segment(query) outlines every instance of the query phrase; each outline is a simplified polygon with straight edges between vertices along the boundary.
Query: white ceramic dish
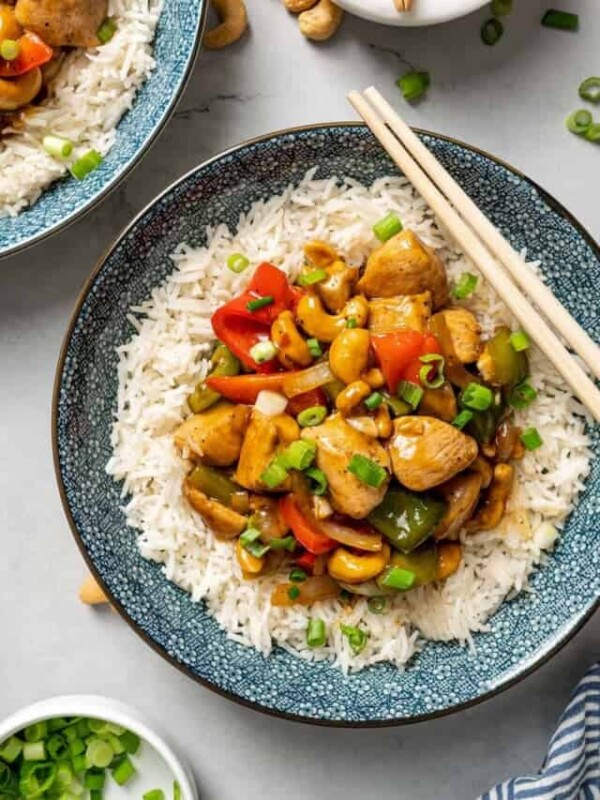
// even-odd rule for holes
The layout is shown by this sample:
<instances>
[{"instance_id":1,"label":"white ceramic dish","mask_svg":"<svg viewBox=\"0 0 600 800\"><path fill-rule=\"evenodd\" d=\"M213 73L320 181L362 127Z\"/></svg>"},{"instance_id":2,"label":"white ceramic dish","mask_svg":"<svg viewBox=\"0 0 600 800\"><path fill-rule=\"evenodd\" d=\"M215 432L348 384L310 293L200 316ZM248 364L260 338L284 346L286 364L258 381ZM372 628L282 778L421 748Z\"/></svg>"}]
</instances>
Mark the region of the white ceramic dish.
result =
<instances>
[{"instance_id":1,"label":"white ceramic dish","mask_svg":"<svg viewBox=\"0 0 600 800\"><path fill-rule=\"evenodd\" d=\"M84 716L112 722L123 726L137 734L142 740L140 751L133 758L138 773L126 786L121 787L112 781L107 781L103 800L139 800L147 790L162 787L166 798L171 798L173 782L177 780L181 788L182 800L200 800L190 770L175 753L162 734L157 733L140 712L118 701L95 695L57 696L34 704L19 711L0 723L0 743L27 726L40 721L56 717Z\"/></svg>"},{"instance_id":2,"label":"white ceramic dish","mask_svg":"<svg viewBox=\"0 0 600 800\"><path fill-rule=\"evenodd\" d=\"M409 12L398 12L393 0L336 0L337 4L350 13L362 18L390 26L424 26L440 24L466 15L475 11L488 4L490 0L413 0L413 9Z\"/></svg>"}]
</instances>

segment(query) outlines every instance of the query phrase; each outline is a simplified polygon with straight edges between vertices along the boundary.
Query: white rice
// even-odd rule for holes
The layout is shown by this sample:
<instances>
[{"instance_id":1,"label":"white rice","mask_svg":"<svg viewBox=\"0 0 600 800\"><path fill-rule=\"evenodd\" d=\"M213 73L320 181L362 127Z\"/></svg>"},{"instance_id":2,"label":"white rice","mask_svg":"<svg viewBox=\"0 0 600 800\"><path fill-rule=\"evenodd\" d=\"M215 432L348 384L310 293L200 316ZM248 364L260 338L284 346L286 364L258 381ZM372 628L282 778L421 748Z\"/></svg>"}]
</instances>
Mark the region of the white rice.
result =
<instances>
[{"instance_id":1,"label":"white rice","mask_svg":"<svg viewBox=\"0 0 600 800\"><path fill-rule=\"evenodd\" d=\"M531 352L532 382L539 392L538 401L517 417L520 426L536 425L545 444L518 464L518 484L506 517L498 530L465 538L463 562L458 572L439 587L423 587L400 597L386 615L373 615L361 599L351 609L334 600L318 604L318 610L270 608L270 590L281 578L242 579L231 543L218 542L181 496L181 482L190 465L181 460L173 445L172 432L188 413L185 399L207 368L205 357L211 345L210 315L219 305L241 290L250 275L235 275L223 267L229 254L243 251L253 263L270 260L293 277L303 262L302 246L310 237L332 241L350 263L358 265L376 244L371 225L391 208L445 260L451 279L474 268L441 234L428 207L402 177L379 179L369 189L353 181L315 180L313 169L298 187L289 187L283 195L254 205L240 220L236 235L222 225L208 231L208 246L195 250L181 243L173 257L177 270L130 316L135 333L129 343L120 348L118 407L112 435L114 454L106 469L123 484L127 522L140 531L138 541L142 556L164 564L165 576L202 601L232 638L267 655L275 643L306 659L331 659L345 671L385 660L401 668L427 640L455 640L472 645L471 633L486 630L486 620L506 597L527 589L529 574L544 558L582 488L591 457L584 425L584 411L545 359L534 348ZM483 280L468 303L489 333L500 323L514 324L514 320ZM328 642L323 648L309 649L305 642L307 621L313 612L327 622ZM340 621L369 630L368 644L360 655L354 655L340 631Z\"/></svg>"},{"instance_id":2,"label":"white rice","mask_svg":"<svg viewBox=\"0 0 600 800\"><path fill-rule=\"evenodd\" d=\"M73 50L66 58L58 74L49 88L49 98L24 115L23 123L10 135L0 137L0 216L15 216L25 207L35 202L50 184L67 173L68 164L47 154L42 145L43 136L51 134L69 139L75 144L72 161L92 148L105 155L115 142L117 123L131 106L137 91L155 66L152 50L152 42L164 0L109 0L109 15L115 19L117 30L110 42L98 48Z\"/></svg>"}]
</instances>

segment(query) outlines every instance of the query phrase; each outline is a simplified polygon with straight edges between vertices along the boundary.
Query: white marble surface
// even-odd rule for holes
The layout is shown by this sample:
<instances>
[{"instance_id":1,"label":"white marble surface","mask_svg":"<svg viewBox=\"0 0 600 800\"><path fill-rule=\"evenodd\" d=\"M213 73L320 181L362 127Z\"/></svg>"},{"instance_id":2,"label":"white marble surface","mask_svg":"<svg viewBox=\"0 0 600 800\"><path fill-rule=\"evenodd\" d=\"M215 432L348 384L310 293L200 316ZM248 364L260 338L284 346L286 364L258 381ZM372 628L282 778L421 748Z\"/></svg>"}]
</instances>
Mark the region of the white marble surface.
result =
<instances>
[{"instance_id":1,"label":"white marble surface","mask_svg":"<svg viewBox=\"0 0 600 800\"><path fill-rule=\"evenodd\" d=\"M249 0L252 33L231 51L202 55L175 118L129 181L90 216L35 249L0 263L0 610L0 717L45 695L72 692L104 693L128 701L156 717L175 735L194 766L204 799L268 798L342 800L354 797L469 800L496 780L538 769L552 726L584 668L599 655L600 618L596 617L558 656L517 687L465 713L413 727L375 731L342 731L312 728L265 717L219 698L171 668L110 612L95 612L78 604L77 588L86 571L64 520L54 480L50 442L50 402L55 363L72 304L91 267L123 225L164 186L197 163L240 140L274 129L316 121L354 118L344 99L347 89L375 83L400 105L393 82L408 62L432 72L433 85L426 103L404 112L412 123L466 140L514 164L561 200L598 239L600 218L597 196L600 150L566 133L564 116L579 105L576 89L581 79L599 72L600 10L597 0L561 0L561 7L578 10L584 23L577 36L543 29L537 24L547 0L515 0L517 12L507 20L505 40L495 48L484 48L478 37L484 12L440 28L403 31L347 19L335 41L320 47L304 41L278 0Z\"/></svg>"}]
</instances>

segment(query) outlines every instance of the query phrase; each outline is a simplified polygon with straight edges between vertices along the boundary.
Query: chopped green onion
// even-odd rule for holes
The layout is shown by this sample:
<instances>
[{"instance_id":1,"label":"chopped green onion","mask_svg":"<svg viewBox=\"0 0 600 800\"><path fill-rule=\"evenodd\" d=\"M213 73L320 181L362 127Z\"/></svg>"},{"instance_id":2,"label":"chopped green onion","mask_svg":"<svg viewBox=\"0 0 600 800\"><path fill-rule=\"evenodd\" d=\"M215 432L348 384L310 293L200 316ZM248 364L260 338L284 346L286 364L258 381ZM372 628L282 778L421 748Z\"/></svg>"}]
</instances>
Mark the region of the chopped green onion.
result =
<instances>
[{"instance_id":1,"label":"chopped green onion","mask_svg":"<svg viewBox=\"0 0 600 800\"><path fill-rule=\"evenodd\" d=\"M563 30L573 31L577 31L579 26L579 18L577 14L575 14L558 10L551 9L546 11L541 21L541 24L546 27Z\"/></svg>"},{"instance_id":2,"label":"chopped green onion","mask_svg":"<svg viewBox=\"0 0 600 800\"><path fill-rule=\"evenodd\" d=\"M478 282L478 276L468 272L463 272L453 289L452 295L457 299L464 299L471 295L476 289Z\"/></svg>"},{"instance_id":3,"label":"chopped green onion","mask_svg":"<svg viewBox=\"0 0 600 800\"><path fill-rule=\"evenodd\" d=\"M306 342L310 352L313 357L317 358L322 356L323 352L319 342L316 338L309 338Z\"/></svg>"},{"instance_id":4,"label":"chopped green onion","mask_svg":"<svg viewBox=\"0 0 600 800\"><path fill-rule=\"evenodd\" d=\"M481 38L484 43L489 46L494 46L501 38L504 32L504 28L501 22L495 18L490 18L484 22L481 28Z\"/></svg>"},{"instance_id":5,"label":"chopped green onion","mask_svg":"<svg viewBox=\"0 0 600 800\"><path fill-rule=\"evenodd\" d=\"M586 109L579 109L570 114L566 121L566 125L569 131L578 135L584 135L587 130L593 122L592 114Z\"/></svg>"},{"instance_id":6,"label":"chopped green onion","mask_svg":"<svg viewBox=\"0 0 600 800\"><path fill-rule=\"evenodd\" d=\"M460 396L460 404L471 409L481 411L487 410L493 404L493 392L486 386L475 383L469 383Z\"/></svg>"},{"instance_id":7,"label":"chopped green onion","mask_svg":"<svg viewBox=\"0 0 600 800\"><path fill-rule=\"evenodd\" d=\"M270 463L260 477L260 480L269 488L275 488L285 481L288 476L288 472L281 464L277 458L275 458Z\"/></svg>"},{"instance_id":8,"label":"chopped green onion","mask_svg":"<svg viewBox=\"0 0 600 800\"><path fill-rule=\"evenodd\" d=\"M113 760L115 753L111 745L106 740L98 738L89 738L86 751L86 762L90 768L94 767L99 769L103 769L109 766Z\"/></svg>"},{"instance_id":9,"label":"chopped green onion","mask_svg":"<svg viewBox=\"0 0 600 800\"><path fill-rule=\"evenodd\" d=\"M298 587L294 585L289 588L287 593L290 600L294 601L295 600L300 596L300 590Z\"/></svg>"},{"instance_id":10,"label":"chopped green onion","mask_svg":"<svg viewBox=\"0 0 600 800\"><path fill-rule=\"evenodd\" d=\"M385 587L401 590L407 590L411 588L415 582L416 576L414 572L394 566L387 569L384 573L381 582Z\"/></svg>"},{"instance_id":11,"label":"chopped green onion","mask_svg":"<svg viewBox=\"0 0 600 800\"><path fill-rule=\"evenodd\" d=\"M88 724L89 730L93 733L98 735L102 735L108 731L108 727L106 722L101 720L95 719L89 719Z\"/></svg>"},{"instance_id":12,"label":"chopped green onion","mask_svg":"<svg viewBox=\"0 0 600 800\"><path fill-rule=\"evenodd\" d=\"M56 777L56 764L39 763L34 765L26 771L21 771L19 786L21 796L23 800L32 800L35 798L42 798L46 796L46 792L54 785Z\"/></svg>"},{"instance_id":13,"label":"chopped green onion","mask_svg":"<svg viewBox=\"0 0 600 800\"><path fill-rule=\"evenodd\" d=\"M347 319L346 324L346 328L351 328L349 329L357 328L358 326L358 322L356 318L355 317L351 317Z\"/></svg>"},{"instance_id":14,"label":"chopped green onion","mask_svg":"<svg viewBox=\"0 0 600 800\"><path fill-rule=\"evenodd\" d=\"M363 483L374 488L378 488L383 484L387 477L387 471L374 461L360 454L354 454L350 460L348 467L348 471L354 475Z\"/></svg>"},{"instance_id":15,"label":"chopped green onion","mask_svg":"<svg viewBox=\"0 0 600 800\"><path fill-rule=\"evenodd\" d=\"M48 727L49 732L55 732L60 731L66 727L67 727L67 720L63 718L54 718L47 721Z\"/></svg>"},{"instance_id":16,"label":"chopped green onion","mask_svg":"<svg viewBox=\"0 0 600 800\"><path fill-rule=\"evenodd\" d=\"M321 619L315 618L311 618L308 624L306 636L306 640L309 647L319 647L325 645L326 641L326 629L325 622Z\"/></svg>"},{"instance_id":17,"label":"chopped green onion","mask_svg":"<svg viewBox=\"0 0 600 800\"><path fill-rule=\"evenodd\" d=\"M269 295L249 301L246 305L247 311L253 312L268 306L274 304L274 297Z\"/></svg>"},{"instance_id":18,"label":"chopped green onion","mask_svg":"<svg viewBox=\"0 0 600 800\"><path fill-rule=\"evenodd\" d=\"M126 752L131 755L134 755L140 750L141 740L139 736L131 731L126 730L120 737L121 744Z\"/></svg>"},{"instance_id":19,"label":"chopped green onion","mask_svg":"<svg viewBox=\"0 0 600 800\"><path fill-rule=\"evenodd\" d=\"M181 789L179 784L178 781L174 781L173 786L173 800L181 800Z\"/></svg>"},{"instance_id":20,"label":"chopped green onion","mask_svg":"<svg viewBox=\"0 0 600 800\"><path fill-rule=\"evenodd\" d=\"M513 0L492 0L490 10L492 15L497 17L509 15L513 10Z\"/></svg>"},{"instance_id":21,"label":"chopped green onion","mask_svg":"<svg viewBox=\"0 0 600 800\"><path fill-rule=\"evenodd\" d=\"M528 336L526 332L521 330L511 333L510 338L510 343L512 347L516 352L520 352L526 350L530 347L530 341Z\"/></svg>"},{"instance_id":22,"label":"chopped green onion","mask_svg":"<svg viewBox=\"0 0 600 800\"><path fill-rule=\"evenodd\" d=\"M324 472L320 469L312 466L303 473L310 479L310 489L311 493L320 496L324 495L328 488L328 481Z\"/></svg>"},{"instance_id":23,"label":"chopped green onion","mask_svg":"<svg viewBox=\"0 0 600 800\"><path fill-rule=\"evenodd\" d=\"M94 790L90 790L90 800L103 800L103 794L102 790L92 789ZM71 800L70 796L66 799L61 796L58 800ZM78 797L74 794L74 800Z\"/></svg>"},{"instance_id":24,"label":"chopped green onion","mask_svg":"<svg viewBox=\"0 0 600 800\"><path fill-rule=\"evenodd\" d=\"M430 85L430 76L429 72L423 71L409 71L399 78L396 82L397 87L401 90L404 99L411 102L421 98L426 92Z\"/></svg>"},{"instance_id":25,"label":"chopped green onion","mask_svg":"<svg viewBox=\"0 0 600 800\"><path fill-rule=\"evenodd\" d=\"M147 791L143 795L143 800L165 800L165 796L162 789L155 789Z\"/></svg>"},{"instance_id":26,"label":"chopped green onion","mask_svg":"<svg viewBox=\"0 0 600 800\"><path fill-rule=\"evenodd\" d=\"M467 409L464 409L452 420L451 424L458 429L461 430L472 420L473 416L473 412Z\"/></svg>"},{"instance_id":27,"label":"chopped green onion","mask_svg":"<svg viewBox=\"0 0 600 800\"><path fill-rule=\"evenodd\" d=\"M23 749L23 742L15 736L13 736L4 742L0 748L0 759L10 764L17 760Z\"/></svg>"},{"instance_id":28,"label":"chopped green onion","mask_svg":"<svg viewBox=\"0 0 600 800\"><path fill-rule=\"evenodd\" d=\"M49 757L54 760L60 760L66 758L69 754L69 746L64 737L59 734L54 734L47 739L46 743L46 747Z\"/></svg>"},{"instance_id":29,"label":"chopped green onion","mask_svg":"<svg viewBox=\"0 0 600 800\"><path fill-rule=\"evenodd\" d=\"M106 775L105 771L95 770L89 770L84 777L84 787L93 790L99 790L103 788L105 783Z\"/></svg>"},{"instance_id":30,"label":"chopped green onion","mask_svg":"<svg viewBox=\"0 0 600 800\"><path fill-rule=\"evenodd\" d=\"M427 388L434 389L440 388L445 383L444 369L445 363L443 355L433 353L422 355L419 360L425 365L419 370L419 378L423 386ZM432 369L436 370L433 378L429 377Z\"/></svg>"},{"instance_id":31,"label":"chopped green onion","mask_svg":"<svg viewBox=\"0 0 600 800\"><path fill-rule=\"evenodd\" d=\"M97 31L97 37L102 44L108 43L113 37L117 29L115 22L111 19L107 18L100 26Z\"/></svg>"},{"instance_id":32,"label":"chopped green onion","mask_svg":"<svg viewBox=\"0 0 600 800\"><path fill-rule=\"evenodd\" d=\"M305 409L297 415L297 421L300 427L312 427L321 424L327 415L327 407L318 405L320 406L313 406Z\"/></svg>"},{"instance_id":33,"label":"chopped green onion","mask_svg":"<svg viewBox=\"0 0 600 800\"><path fill-rule=\"evenodd\" d=\"M248 258L244 255L240 253L234 253L229 256L226 263L229 270L237 274L241 273L249 266L250 262Z\"/></svg>"},{"instance_id":34,"label":"chopped green onion","mask_svg":"<svg viewBox=\"0 0 600 800\"><path fill-rule=\"evenodd\" d=\"M578 91L581 98L592 103L600 103L600 77L594 76L586 79L580 84Z\"/></svg>"},{"instance_id":35,"label":"chopped green onion","mask_svg":"<svg viewBox=\"0 0 600 800\"><path fill-rule=\"evenodd\" d=\"M384 399L383 396L380 392L372 392L364 401L365 406L370 410L373 410L377 408L382 404Z\"/></svg>"},{"instance_id":36,"label":"chopped green onion","mask_svg":"<svg viewBox=\"0 0 600 800\"><path fill-rule=\"evenodd\" d=\"M294 568L290 571L289 578L290 582L297 583L302 583L307 579L307 575L305 571L300 568Z\"/></svg>"},{"instance_id":37,"label":"chopped green onion","mask_svg":"<svg viewBox=\"0 0 600 800\"><path fill-rule=\"evenodd\" d=\"M277 348L271 340L267 340L259 342L251 347L249 351L250 355L258 365L272 360L277 354Z\"/></svg>"},{"instance_id":38,"label":"chopped green onion","mask_svg":"<svg viewBox=\"0 0 600 800\"><path fill-rule=\"evenodd\" d=\"M43 761L46 757L45 743L41 741L39 742L28 742L24 744L22 751L22 756L25 761Z\"/></svg>"},{"instance_id":39,"label":"chopped green onion","mask_svg":"<svg viewBox=\"0 0 600 800\"><path fill-rule=\"evenodd\" d=\"M86 751L86 745L85 741L81 738L77 737L77 738L72 740L69 744L69 749L72 756L76 756Z\"/></svg>"},{"instance_id":40,"label":"chopped green onion","mask_svg":"<svg viewBox=\"0 0 600 800\"><path fill-rule=\"evenodd\" d=\"M411 382L403 380L400 383L398 387L398 395L400 399L404 401L414 410L417 408L423 396L423 389L419 386Z\"/></svg>"},{"instance_id":41,"label":"chopped green onion","mask_svg":"<svg viewBox=\"0 0 600 800\"><path fill-rule=\"evenodd\" d=\"M258 542L249 543L243 548L254 557L259 559L264 557L270 549L270 545L261 543L257 541Z\"/></svg>"},{"instance_id":42,"label":"chopped green onion","mask_svg":"<svg viewBox=\"0 0 600 800\"><path fill-rule=\"evenodd\" d=\"M314 441L298 440L291 443L283 452L280 456L280 462L284 468L289 469L304 470L310 467L316 455L317 446Z\"/></svg>"},{"instance_id":43,"label":"chopped green onion","mask_svg":"<svg viewBox=\"0 0 600 800\"><path fill-rule=\"evenodd\" d=\"M600 141L600 123L592 123L583 134L584 138L588 141L596 143Z\"/></svg>"},{"instance_id":44,"label":"chopped green onion","mask_svg":"<svg viewBox=\"0 0 600 800\"><path fill-rule=\"evenodd\" d=\"M128 757L124 757L111 771L114 779L118 785L123 786L135 775L136 770L130 759Z\"/></svg>"},{"instance_id":45,"label":"chopped green onion","mask_svg":"<svg viewBox=\"0 0 600 800\"><path fill-rule=\"evenodd\" d=\"M526 449L531 451L539 448L543 444L543 440L538 431L535 427L531 427L524 430L520 435L520 439Z\"/></svg>"},{"instance_id":46,"label":"chopped green onion","mask_svg":"<svg viewBox=\"0 0 600 800\"><path fill-rule=\"evenodd\" d=\"M373 225L373 231L375 235L380 241L385 242L403 230L403 224L395 212L390 212Z\"/></svg>"},{"instance_id":47,"label":"chopped green onion","mask_svg":"<svg viewBox=\"0 0 600 800\"><path fill-rule=\"evenodd\" d=\"M298 279L298 284L302 286L309 286L320 282L327 279L328 275L325 269L318 269L302 275Z\"/></svg>"},{"instance_id":48,"label":"chopped green onion","mask_svg":"<svg viewBox=\"0 0 600 800\"><path fill-rule=\"evenodd\" d=\"M289 535L290 536L283 537L279 539L273 539L269 542L271 550L286 550L290 552L294 552L296 545L296 541L293 536Z\"/></svg>"},{"instance_id":49,"label":"chopped green onion","mask_svg":"<svg viewBox=\"0 0 600 800\"><path fill-rule=\"evenodd\" d=\"M370 612L374 614L380 614L384 613L387 609L388 602L386 597L382 596L377 596L373 597L370 597L367 602L367 606Z\"/></svg>"},{"instance_id":50,"label":"chopped green onion","mask_svg":"<svg viewBox=\"0 0 600 800\"><path fill-rule=\"evenodd\" d=\"M359 654L364 648L366 644L368 635L365 631L357 627L341 624L340 627L342 633L348 640L350 646L354 654Z\"/></svg>"},{"instance_id":51,"label":"chopped green onion","mask_svg":"<svg viewBox=\"0 0 600 800\"><path fill-rule=\"evenodd\" d=\"M76 726L70 725L63 730L62 734L69 743L78 737Z\"/></svg>"},{"instance_id":52,"label":"chopped green onion","mask_svg":"<svg viewBox=\"0 0 600 800\"><path fill-rule=\"evenodd\" d=\"M103 159L101 155L95 150L90 150L79 158L71 165L70 170L71 173L76 179L81 180L98 167L102 163Z\"/></svg>"},{"instance_id":53,"label":"chopped green onion","mask_svg":"<svg viewBox=\"0 0 600 800\"><path fill-rule=\"evenodd\" d=\"M47 734L47 724L44 720L33 724L25 728L24 733L24 737L27 742L37 742L42 740Z\"/></svg>"},{"instance_id":54,"label":"chopped green onion","mask_svg":"<svg viewBox=\"0 0 600 800\"><path fill-rule=\"evenodd\" d=\"M261 535L261 531L259 529L252 527L248 527L239 537L240 543L245 549L247 545L255 542L259 539Z\"/></svg>"},{"instance_id":55,"label":"chopped green onion","mask_svg":"<svg viewBox=\"0 0 600 800\"><path fill-rule=\"evenodd\" d=\"M0 57L7 61L13 61L20 55L21 49L19 42L12 39L4 39L0 44Z\"/></svg>"},{"instance_id":56,"label":"chopped green onion","mask_svg":"<svg viewBox=\"0 0 600 800\"><path fill-rule=\"evenodd\" d=\"M89 766L86 759L85 753L83 753L72 757L71 761L74 772L78 774L86 771Z\"/></svg>"},{"instance_id":57,"label":"chopped green onion","mask_svg":"<svg viewBox=\"0 0 600 800\"><path fill-rule=\"evenodd\" d=\"M397 397L389 395L385 392L384 397L385 401L392 413L394 417L403 416L408 414L411 412L412 408L407 402Z\"/></svg>"}]
</instances>

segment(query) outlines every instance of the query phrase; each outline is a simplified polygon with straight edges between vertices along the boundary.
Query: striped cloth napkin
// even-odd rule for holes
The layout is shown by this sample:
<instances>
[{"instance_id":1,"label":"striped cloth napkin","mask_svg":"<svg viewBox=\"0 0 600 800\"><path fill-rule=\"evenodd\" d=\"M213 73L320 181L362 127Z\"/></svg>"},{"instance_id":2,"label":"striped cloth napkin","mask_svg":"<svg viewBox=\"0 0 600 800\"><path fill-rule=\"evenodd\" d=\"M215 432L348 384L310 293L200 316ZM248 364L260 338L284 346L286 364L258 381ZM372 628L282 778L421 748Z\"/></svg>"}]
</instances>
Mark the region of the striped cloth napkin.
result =
<instances>
[{"instance_id":1,"label":"striped cloth napkin","mask_svg":"<svg viewBox=\"0 0 600 800\"><path fill-rule=\"evenodd\" d=\"M558 726L551 740L548 754L538 775L510 780L495 787L481 796L480 800L600 800L600 662L590 669L580 683L570 703L560 719Z\"/></svg>"}]
</instances>

